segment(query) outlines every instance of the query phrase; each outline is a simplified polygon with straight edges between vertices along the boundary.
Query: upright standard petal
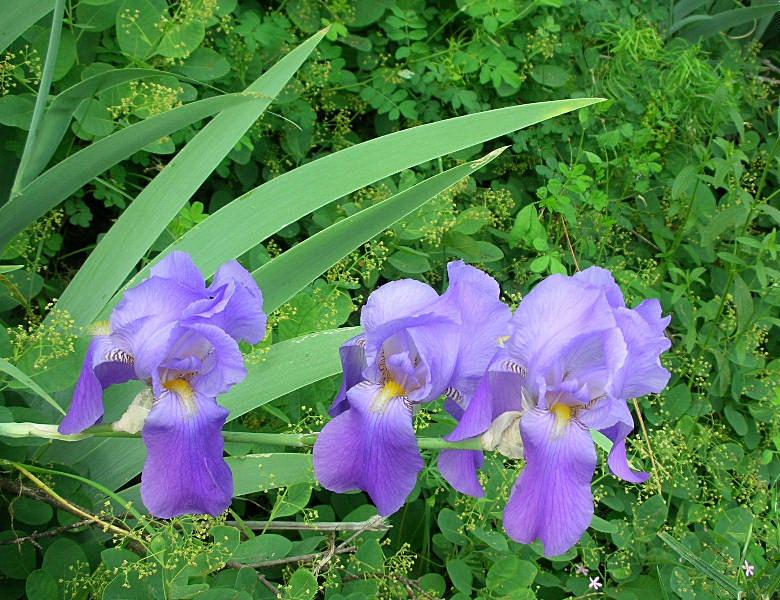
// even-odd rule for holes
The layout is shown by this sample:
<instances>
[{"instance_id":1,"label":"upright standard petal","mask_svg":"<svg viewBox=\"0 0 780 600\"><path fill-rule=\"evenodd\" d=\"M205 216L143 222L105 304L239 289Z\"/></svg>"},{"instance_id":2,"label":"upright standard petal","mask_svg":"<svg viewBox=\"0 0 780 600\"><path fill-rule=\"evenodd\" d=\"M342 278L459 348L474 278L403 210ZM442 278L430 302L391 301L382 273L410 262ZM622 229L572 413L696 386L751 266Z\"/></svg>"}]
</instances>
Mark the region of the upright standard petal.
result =
<instances>
[{"instance_id":1,"label":"upright standard petal","mask_svg":"<svg viewBox=\"0 0 780 600\"><path fill-rule=\"evenodd\" d=\"M320 483L329 490L341 493L358 489L367 492L380 514L386 516L398 510L414 488L418 474L424 466L412 425L411 411L402 398L376 384L363 382L348 390L349 409L336 416L324 427L315 444L313 455L315 472Z\"/></svg>"},{"instance_id":2,"label":"upright standard petal","mask_svg":"<svg viewBox=\"0 0 780 600\"><path fill-rule=\"evenodd\" d=\"M534 409L523 415L521 426L527 461L527 465L516 483L504 514L504 525L508 535L520 543L530 543L537 539L543 541L546 556L560 555L576 544L591 522L594 510L591 482L597 462L595 447L588 430L574 420L561 424L558 417L551 412Z\"/></svg>"},{"instance_id":3,"label":"upright standard petal","mask_svg":"<svg viewBox=\"0 0 780 600\"><path fill-rule=\"evenodd\" d=\"M573 277L573 279L581 281L600 289L604 292L611 307L616 308L621 307L625 307L625 302L623 294L620 288L617 284L612 274L609 270L595 266L591 266L583 271L576 273Z\"/></svg>"},{"instance_id":4,"label":"upright standard petal","mask_svg":"<svg viewBox=\"0 0 780 600\"><path fill-rule=\"evenodd\" d=\"M670 340L663 334L669 318L660 319L660 303L656 300L644 301L636 310L618 309L615 316L628 350L628 355L623 368L618 375L613 391L614 396L625 398L635 398L651 393L660 393L666 386L672 374L661 365L660 356L672 346ZM654 313L657 306L657 317Z\"/></svg>"},{"instance_id":5,"label":"upright standard petal","mask_svg":"<svg viewBox=\"0 0 780 600\"><path fill-rule=\"evenodd\" d=\"M158 277L150 277L134 287L126 291L122 299L117 305L111 315L111 331L119 331L129 326L134 322L145 318L154 320L162 325L179 320L184 310L193 303L206 298L205 291L194 290L181 284L175 280Z\"/></svg>"},{"instance_id":6,"label":"upright standard petal","mask_svg":"<svg viewBox=\"0 0 780 600\"><path fill-rule=\"evenodd\" d=\"M433 288L426 284L412 279L403 279L384 284L370 294L368 299L361 311L360 321L367 334L371 334L375 328L394 320L411 316L426 309L438 300L439 296Z\"/></svg>"},{"instance_id":7,"label":"upright standard petal","mask_svg":"<svg viewBox=\"0 0 780 600\"><path fill-rule=\"evenodd\" d=\"M199 295L203 295L205 291L205 282L201 271L195 264L191 257L188 253L180 251L174 251L166 256L150 269L151 277L167 279L175 282Z\"/></svg>"},{"instance_id":8,"label":"upright standard petal","mask_svg":"<svg viewBox=\"0 0 780 600\"><path fill-rule=\"evenodd\" d=\"M215 319L215 324L219 326L237 341L244 340L252 344L256 344L263 340L265 336L267 321L267 317L263 311L263 296L256 282L250 273L235 260L221 266L208 290L216 290L224 286L231 290L227 304L224 309Z\"/></svg>"},{"instance_id":9,"label":"upright standard petal","mask_svg":"<svg viewBox=\"0 0 780 600\"><path fill-rule=\"evenodd\" d=\"M556 359L574 336L616 327L612 311L602 290L575 279L559 275L553 275L540 282L522 301L511 320L512 334L506 345L508 353L523 367L532 373L542 371L549 362Z\"/></svg>"},{"instance_id":10,"label":"upright standard petal","mask_svg":"<svg viewBox=\"0 0 780 600\"><path fill-rule=\"evenodd\" d=\"M216 325L183 322L177 330L181 335L178 342L173 344L169 353L169 358L195 356L201 359L202 364L192 379L192 385L198 392L207 396L215 396L226 392L234 385L242 381L246 376L246 369L241 351L234 339Z\"/></svg>"},{"instance_id":11,"label":"upright standard petal","mask_svg":"<svg viewBox=\"0 0 780 600\"><path fill-rule=\"evenodd\" d=\"M223 457L224 443L221 431L229 411L218 405L214 398L203 396L183 385L175 389L163 393L147 418L143 431L143 438L147 447L147 457L142 474L141 491L143 502L151 514L163 518L171 518L179 515L203 513L218 517L229 507L233 492L233 481L231 472Z\"/></svg>"},{"instance_id":12,"label":"upright standard petal","mask_svg":"<svg viewBox=\"0 0 780 600\"><path fill-rule=\"evenodd\" d=\"M96 336L90 342L79 379L74 390L72 401L67 413L57 430L64 434L76 434L101 421L104 413L103 402L103 391L111 385L125 382L134 378L133 358L128 354L114 347L109 336Z\"/></svg>"},{"instance_id":13,"label":"upright standard petal","mask_svg":"<svg viewBox=\"0 0 780 600\"><path fill-rule=\"evenodd\" d=\"M460 261L448 263L449 285L439 302L443 304L449 303L455 306L461 315L459 349L453 379L449 386L456 388L463 396L469 398L474 392L479 380L499 348L499 340L508 334L511 309L499 299L500 291L498 283L491 277L485 273Z\"/></svg>"}]
</instances>

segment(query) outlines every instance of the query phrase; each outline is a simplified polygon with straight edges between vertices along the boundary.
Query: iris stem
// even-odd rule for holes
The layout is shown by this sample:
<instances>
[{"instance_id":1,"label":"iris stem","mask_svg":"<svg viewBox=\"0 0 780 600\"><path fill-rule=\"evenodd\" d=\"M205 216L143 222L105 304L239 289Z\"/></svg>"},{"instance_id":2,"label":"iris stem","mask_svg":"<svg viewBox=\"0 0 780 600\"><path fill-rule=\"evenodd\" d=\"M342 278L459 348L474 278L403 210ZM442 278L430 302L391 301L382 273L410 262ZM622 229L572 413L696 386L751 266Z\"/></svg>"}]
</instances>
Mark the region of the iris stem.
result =
<instances>
[{"instance_id":1,"label":"iris stem","mask_svg":"<svg viewBox=\"0 0 780 600\"><path fill-rule=\"evenodd\" d=\"M79 434L67 435L58 433L56 425L32 423L0 423L0 437L27 438L42 438L66 441L78 441L94 437L140 438L141 434L114 430L110 424L103 424L94 426ZM297 434L235 431L223 431L223 436L226 442L250 443L286 447L300 447L305 448L312 447L316 441L319 432ZM451 442L440 438L424 437L417 437L418 445L420 449L439 450L456 449L483 450L479 437L456 442Z\"/></svg>"}]
</instances>

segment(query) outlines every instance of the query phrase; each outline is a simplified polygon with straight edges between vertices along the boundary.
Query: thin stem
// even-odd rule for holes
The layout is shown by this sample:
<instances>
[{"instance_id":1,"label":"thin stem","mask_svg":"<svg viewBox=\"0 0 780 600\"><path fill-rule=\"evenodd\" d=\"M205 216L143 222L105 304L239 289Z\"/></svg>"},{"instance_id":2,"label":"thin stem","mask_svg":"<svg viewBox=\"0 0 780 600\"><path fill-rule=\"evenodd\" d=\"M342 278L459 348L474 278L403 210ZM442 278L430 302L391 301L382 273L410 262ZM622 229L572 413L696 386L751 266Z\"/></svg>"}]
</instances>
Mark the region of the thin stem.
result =
<instances>
[{"instance_id":1,"label":"thin stem","mask_svg":"<svg viewBox=\"0 0 780 600\"><path fill-rule=\"evenodd\" d=\"M5 545L16 545L27 542L33 543L42 538L52 537L56 537L68 531L88 525L92 525L94 521L85 518L70 524L58 527L47 531L39 532L34 532L29 535L12 539L0 541L0 546Z\"/></svg>"},{"instance_id":2,"label":"thin stem","mask_svg":"<svg viewBox=\"0 0 780 600\"><path fill-rule=\"evenodd\" d=\"M386 531L390 529L390 525L383 521L378 522L371 518L369 521L353 522L313 522L275 521L255 521L247 520L240 523L237 521L227 521L226 524L236 526L242 525L252 530L266 530L289 531L293 530L337 532L342 531Z\"/></svg>"},{"instance_id":3,"label":"thin stem","mask_svg":"<svg viewBox=\"0 0 780 600\"><path fill-rule=\"evenodd\" d=\"M668 471L661 465L656 460L651 444L650 439L638 401L635 397L633 403L640 425L654 471L657 474L661 468L667 475L669 475ZM662 493L660 482L656 478L655 480L659 494Z\"/></svg>"},{"instance_id":4,"label":"thin stem","mask_svg":"<svg viewBox=\"0 0 780 600\"><path fill-rule=\"evenodd\" d=\"M574 262L576 270L579 272L580 268L573 246L569 236L569 233L566 224L566 219L561 214L561 223L562 223L565 236L570 252L572 258Z\"/></svg>"},{"instance_id":5,"label":"thin stem","mask_svg":"<svg viewBox=\"0 0 780 600\"><path fill-rule=\"evenodd\" d=\"M104 531L111 531L123 537L128 537L136 541L140 541L129 530L120 528L97 517L72 504L62 497L22 465L11 461L2 461L12 466L33 482L36 486L54 499L69 511L101 526Z\"/></svg>"},{"instance_id":6,"label":"thin stem","mask_svg":"<svg viewBox=\"0 0 780 600\"><path fill-rule=\"evenodd\" d=\"M249 567L257 569L262 568L267 568L302 562L310 562L321 558L328 554L328 551L320 552L288 557L284 558L265 561L254 563L236 563L237 565ZM334 554L350 553L354 552L358 549L352 545L344 548L335 549Z\"/></svg>"},{"instance_id":7,"label":"thin stem","mask_svg":"<svg viewBox=\"0 0 780 600\"><path fill-rule=\"evenodd\" d=\"M131 433L113 430L111 425L107 424L93 426L79 434L67 435L58 433L56 425L32 423L0 423L0 437L27 438L39 438L54 439L64 441L78 441L95 437L140 438L140 433ZM320 432L299 434L231 431L222 431L225 441L262 444L276 446L309 448L313 446ZM419 449L437 450L454 449L483 450L480 438L471 438L463 441L451 442L440 438L421 437L417 439Z\"/></svg>"},{"instance_id":8,"label":"thin stem","mask_svg":"<svg viewBox=\"0 0 780 600\"><path fill-rule=\"evenodd\" d=\"M11 197L17 194L23 185L24 172L32 154L35 145L35 141L47 104L58 52L61 34L65 5L65 0L56 0L53 12L53 17L46 57L30 126L12 188Z\"/></svg>"}]
</instances>

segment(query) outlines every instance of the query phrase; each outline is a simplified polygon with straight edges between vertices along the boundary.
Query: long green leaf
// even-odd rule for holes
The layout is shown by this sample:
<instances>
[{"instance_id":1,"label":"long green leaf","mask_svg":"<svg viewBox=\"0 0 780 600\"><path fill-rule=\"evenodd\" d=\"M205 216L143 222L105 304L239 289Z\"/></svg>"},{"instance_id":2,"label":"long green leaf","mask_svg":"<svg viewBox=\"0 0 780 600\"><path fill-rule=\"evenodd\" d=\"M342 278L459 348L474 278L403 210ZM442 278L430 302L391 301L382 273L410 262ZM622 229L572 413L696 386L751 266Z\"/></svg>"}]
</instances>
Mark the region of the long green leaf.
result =
<instances>
[{"instance_id":1,"label":"long green leaf","mask_svg":"<svg viewBox=\"0 0 780 600\"><path fill-rule=\"evenodd\" d=\"M11 197L18 193L22 186L25 176L26 169L36 146L38 131L45 112L58 55L60 40L65 8L65 0L55 0L52 23L50 29L50 33L46 56L39 85L29 129L11 191Z\"/></svg>"},{"instance_id":2,"label":"long green leaf","mask_svg":"<svg viewBox=\"0 0 780 600\"><path fill-rule=\"evenodd\" d=\"M55 0L15 0L5 2L0 13L0 52L4 51L8 46L39 20L53 10Z\"/></svg>"},{"instance_id":3,"label":"long green leaf","mask_svg":"<svg viewBox=\"0 0 780 600\"><path fill-rule=\"evenodd\" d=\"M773 14L780 10L780 2L767 5L744 7L724 11L714 15L692 15L673 24L669 29L668 36L673 34L689 25L681 34L686 39L693 41L727 31L736 27Z\"/></svg>"},{"instance_id":4,"label":"long green leaf","mask_svg":"<svg viewBox=\"0 0 780 600\"><path fill-rule=\"evenodd\" d=\"M358 333L360 328L342 328L307 335L273 345L262 362L248 365L248 374L245 380L219 399L219 403L230 409L229 422L255 408L310 384L340 373L341 367L338 349L345 341ZM88 470L91 478L112 489L118 489L139 473L143 464L145 449L141 440L126 438L94 438L78 442L53 442L45 457L46 461L69 465L75 468ZM117 419L138 389L131 385L129 389L110 389L106 402L106 423Z\"/></svg>"},{"instance_id":5,"label":"long green leaf","mask_svg":"<svg viewBox=\"0 0 780 600\"><path fill-rule=\"evenodd\" d=\"M481 159L461 165L427 179L396 195L339 222L312 236L256 270L253 274L264 293L264 310L272 312L349 253L451 186L490 162L503 152L502 148Z\"/></svg>"},{"instance_id":6,"label":"long green leaf","mask_svg":"<svg viewBox=\"0 0 780 600\"><path fill-rule=\"evenodd\" d=\"M0 249L6 246L17 234L108 168L162 137L223 110L246 103L259 102L256 95L240 93L209 98L191 103L132 125L108 136L75 153L43 173L24 188L19 194L0 208Z\"/></svg>"},{"instance_id":7,"label":"long green leaf","mask_svg":"<svg viewBox=\"0 0 780 600\"><path fill-rule=\"evenodd\" d=\"M24 386L32 391L53 407L59 412L64 415L65 411L49 394L27 375L15 366L3 358L0 358L0 370L13 378Z\"/></svg>"},{"instance_id":8,"label":"long green leaf","mask_svg":"<svg viewBox=\"0 0 780 600\"><path fill-rule=\"evenodd\" d=\"M146 187L124 212L103 238L61 296L58 307L70 313L78 324L87 325L118 289L171 220L259 117L306 60L325 34L325 29L310 38L278 62L257 80L247 88L247 92L261 94L264 98L253 105L234 107L221 113L202 129Z\"/></svg>"},{"instance_id":9,"label":"long green leaf","mask_svg":"<svg viewBox=\"0 0 780 600\"><path fill-rule=\"evenodd\" d=\"M701 559L689 549L683 545L677 540L666 532L658 532L658 537L683 559L687 561L703 575L707 577L719 585L735 598L740 598L741 590L735 583L709 564Z\"/></svg>"},{"instance_id":10,"label":"long green leaf","mask_svg":"<svg viewBox=\"0 0 780 600\"><path fill-rule=\"evenodd\" d=\"M536 103L497 109L423 125L364 142L316 160L281 175L248 192L210 216L162 253L128 283L126 288L147 276L152 265L170 251L179 250L190 253L207 277L213 274L220 265L250 249L277 231L313 211L347 194L402 170L515 131L568 112L602 101L602 99L586 98ZM100 313L83 310L79 314L85 324L94 320ZM107 309L119 301L116 295Z\"/></svg>"},{"instance_id":11,"label":"long green leaf","mask_svg":"<svg viewBox=\"0 0 780 600\"><path fill-rule=\"evenodd\" d=\"M126 82L156 76L162 76L167 74L153 69L126 68L99 73L75 84L54 97L44 115L38 134L37 142L25 171L22 185L26 185L42 172L54 154L67 131L74 114L83 101L93 98L96 94Z\"/></svg>"}]
</instances>

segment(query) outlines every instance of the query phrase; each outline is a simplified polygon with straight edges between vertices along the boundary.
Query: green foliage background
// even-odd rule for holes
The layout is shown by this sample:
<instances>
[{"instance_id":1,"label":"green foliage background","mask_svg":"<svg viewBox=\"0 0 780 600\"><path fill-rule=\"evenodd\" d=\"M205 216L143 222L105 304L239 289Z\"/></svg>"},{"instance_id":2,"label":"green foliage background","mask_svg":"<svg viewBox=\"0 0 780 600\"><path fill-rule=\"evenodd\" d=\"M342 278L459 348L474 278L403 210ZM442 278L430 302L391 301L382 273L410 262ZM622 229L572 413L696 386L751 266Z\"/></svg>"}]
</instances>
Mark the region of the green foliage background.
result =
<instances>
[{"instance_id":1,"label":"green foliage background","mask_svg":"<svg viewBox=\"0 0 780 600\"><path fill-rule=\"evenodd\" d=\"M157 69L105 88L80 103L63 141L51 151L56 162L123 127L217 93L242 91L278 59L326 24L332 28L305 65L170 224L147 256L147 261L228 202L262 183L316 158L400 129L479 111L559 98L604 97L607 101L400 173L318 209L243 255L242 263L255 270L295 244L434 175L508 143L512 148L339 262L271 315L272 334L264 345L247 349L248 361L262 364L272 344L358 322L358 309L372 289L386 280L415 276L441 289L447 260L462 258L492 273L513 306L541 277L597 264L612 270L631 304L656 296L671 315L672 351L663 359L674 375L665 394L638 400L643 422L630 441L631 460L654 474L644 487L619 483L600 465L594 484L598 517L576 548L552 561L542 558L540 548L515 544L502 533L501 512L520 464L496 455L485 462L486 499L463 498L444 483L431 452L416 490L386 532L328 534L315 530L267 533L240 542L242 520L362 521L376 514L364 494L333 495L315 486L305 454L275 471L274 455L253 465L266 479L234 502L231 525L188 518L135 530L149 550L164 559L156 565L98 528L82 525L52 537L0 546L2 598L269 598L272 592L256 574L290 598L565 598L570 596L701 599L735 597L736 590L768 599L780 589L780 402L778 346L780 186L780 60L776 27L764 13L743 23L732 13L727 25L684 18L736 9L728 2L633 3L627 0L289 1L264 5L248 0L69 0L53 82L53 94L109 69ZM83 331L65 311L49 310L109 226L180 148L202 128L201 122L154 142L89 183L14 239L1 259L23 268L0 274L0 357L23 370L65 407L84 350ZM8 197L30 123L47 44L50 16L29 28L0 58L0 198ZM339 381L337 369L232 421L231 431L307 432L321 428ZM73 524L79 518L15 491L20 476L4 471L6 511L0 517L1 540ZM37 462L105 482L101 475L48 450L49 441L1 440L0 457ZM55 422L56 414L8 377L3 386L0 420ZM109 510L123 520L125 509L103 507L104 494L72 478L51 474L44 480L62 496L94 513ZM453 424L432 406L415 417L419 435L442 436ZM230 443L234 470L244 457L274 450L260 445ZM341 545L351 551L278 565L266 561L325 552ZM596 593L578 565L605 585ZM230 561L262 565L257 569L224 567ZM745 560L756 572L746 578Z\"/></svg>"}]
</instances>

